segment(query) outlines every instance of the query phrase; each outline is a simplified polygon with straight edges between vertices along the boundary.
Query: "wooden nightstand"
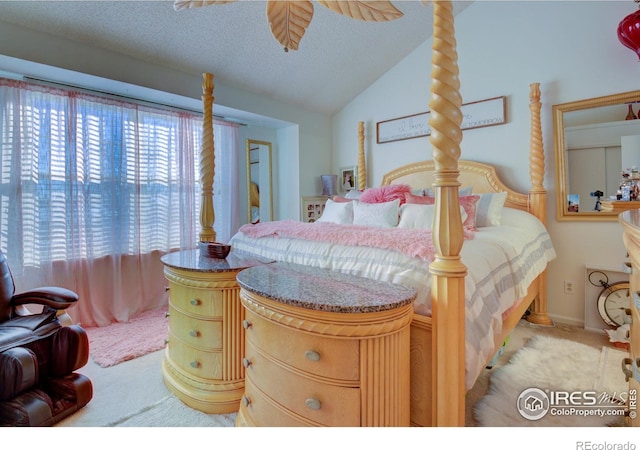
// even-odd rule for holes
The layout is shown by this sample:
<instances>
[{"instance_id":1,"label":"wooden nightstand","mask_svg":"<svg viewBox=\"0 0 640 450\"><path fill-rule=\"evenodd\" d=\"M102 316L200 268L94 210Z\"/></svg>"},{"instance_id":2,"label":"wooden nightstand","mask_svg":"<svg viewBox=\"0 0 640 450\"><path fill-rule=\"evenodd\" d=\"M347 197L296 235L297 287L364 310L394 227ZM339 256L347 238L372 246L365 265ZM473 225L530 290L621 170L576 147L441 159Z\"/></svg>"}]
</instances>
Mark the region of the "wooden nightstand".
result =
<instances>
[{"instance_id":1,"label":"wooden nightstand","mask_svg":"<svg viewBox=\"0 0 640 450\"><path fill-rule=\"evenodd\" d=\"M246 309L246 352L243 360L246 370L245 392L236 421L237 426L409 426L409 375L410 369L409 328L413 314L413 303L416 293L413 289L316 268L280 263L250 268L238 274L242 303Z\"/></svg>"},{"instance_id":2,"label":"wooden nightstand","mask_svg":"<svg viewBox=\"0 0 640 450\"><path fill-rule=\"evenodd\" d=\"M169 336L162 367L164 381L169 390L190 407L208 413L228 413L238 411L240 398L244 392L244 369L242 362L244 343L244 310L239 299L239 289L235 277L241 270L268 262L254 257L245 257L232 252L224 260L200 256L199 249L167 254L161 259L165 266L164 273L169 283Z\"/></svg>"}]
</instances>

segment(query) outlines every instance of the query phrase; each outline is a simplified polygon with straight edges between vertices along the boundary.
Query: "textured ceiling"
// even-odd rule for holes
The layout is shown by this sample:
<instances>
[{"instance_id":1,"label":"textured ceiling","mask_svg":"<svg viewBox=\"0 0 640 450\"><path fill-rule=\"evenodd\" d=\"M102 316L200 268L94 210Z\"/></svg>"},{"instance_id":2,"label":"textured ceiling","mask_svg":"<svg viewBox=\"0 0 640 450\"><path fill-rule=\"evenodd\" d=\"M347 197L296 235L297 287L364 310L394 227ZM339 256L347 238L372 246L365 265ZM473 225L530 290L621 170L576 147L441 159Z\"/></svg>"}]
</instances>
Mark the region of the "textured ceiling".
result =
<instances>
[{"instance_id":1,"label":"textured ceiling","mask_svg":"<svg viewBox=\"0 0 640 450\"><path fill-rule=\"evenodd\" d=\"M418 1L392 1L405 15L399 19L391 22L363 22L339 15L314 2L314 16L298 50L286 52L271 35L266 16L266 2L243 0L233 3L175 11L172 1L0 1L0 20L27 27L124 54L163 66L194 74L210 72L224 85L239 88L331 115L340 109L393 66L432 35L432 6L425 7ZM459 13L472 2L454 1L454 14Z\"/></svg>"}]
</instances>

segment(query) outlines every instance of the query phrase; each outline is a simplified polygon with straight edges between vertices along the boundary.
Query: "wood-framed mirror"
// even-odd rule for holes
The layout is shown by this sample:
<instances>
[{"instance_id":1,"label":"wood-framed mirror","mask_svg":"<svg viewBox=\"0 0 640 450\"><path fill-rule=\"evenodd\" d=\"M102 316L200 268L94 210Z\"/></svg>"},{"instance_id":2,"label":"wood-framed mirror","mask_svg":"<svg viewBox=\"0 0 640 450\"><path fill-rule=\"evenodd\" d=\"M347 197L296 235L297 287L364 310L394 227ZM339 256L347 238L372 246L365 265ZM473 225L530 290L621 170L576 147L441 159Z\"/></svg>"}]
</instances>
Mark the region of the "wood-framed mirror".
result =
<instances>
[{"instance_id":1,"label":"wood-framed mirror","mask_svg":"<svg viewBox=\"0 0 640 450\"><path fill-rule=\"evenodd\" d=\"M623 170L635 166L640 168L640 119L627 119L630 110L636 117L640 115L640 90L621 93L555 105L552 106L555 148L556 178L556 203L557 221L616 221L619 213L625 210L640 208L640 201L628 201L618 200L620 183Z\"/></svg>"},{"instance_id":2,"label":"wood-framed mirror","mask_svg":"<svg viewBox=\"0 0 640 450\"><path fill-rule=\"evenodd\" d=\"M272 143L266 141L247 139L246 144L247 176L247 187L248 223L254 224L260 222L273 221L273 215L272 172Z\"/></svg>"}]
</instances>

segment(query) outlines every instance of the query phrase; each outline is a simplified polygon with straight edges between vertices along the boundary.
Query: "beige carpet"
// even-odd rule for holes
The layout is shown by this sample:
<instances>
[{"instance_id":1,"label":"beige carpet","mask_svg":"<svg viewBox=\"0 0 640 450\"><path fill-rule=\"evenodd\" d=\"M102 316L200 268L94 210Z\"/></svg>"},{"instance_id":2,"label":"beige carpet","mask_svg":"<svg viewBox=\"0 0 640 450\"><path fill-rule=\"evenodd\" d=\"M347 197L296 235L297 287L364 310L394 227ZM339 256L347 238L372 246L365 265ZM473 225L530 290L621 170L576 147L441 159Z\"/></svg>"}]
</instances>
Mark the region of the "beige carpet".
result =
<instances>
[{"instance_id":1,"label":"beige carpet","mask_svg":"<svg viewBox=\"0 0 640 450\"><path fill-rule=\"evenodd\" d=\"M94 387L94 396L90 403L80 411L58 424L57 427L106 427L110 426L163 427L193 427L194 420L191 415L194 411L181 402L168 400L173 396L164 385L161 366L163 354L162 350L110 367L102 368L92 361L80 370L92 380ZM498 368L506 364L514 353L536 335L543 335L575 340L599 349L604 345L609 345L606 335L589 332L581 328L559 325L552 327L536 327L521 321L513 333L503 355L492 370L484 370L473 389L467 394L467 426L472 427L478 426L472 413L474 404L487 393L491 374ZM208 417L208 426L230 426L229 418L219 417ZM166 417L157 406L170 406L171 419ZM139 421L133 422L132 416L142 412Z\"/></svg>"}]
</instances>

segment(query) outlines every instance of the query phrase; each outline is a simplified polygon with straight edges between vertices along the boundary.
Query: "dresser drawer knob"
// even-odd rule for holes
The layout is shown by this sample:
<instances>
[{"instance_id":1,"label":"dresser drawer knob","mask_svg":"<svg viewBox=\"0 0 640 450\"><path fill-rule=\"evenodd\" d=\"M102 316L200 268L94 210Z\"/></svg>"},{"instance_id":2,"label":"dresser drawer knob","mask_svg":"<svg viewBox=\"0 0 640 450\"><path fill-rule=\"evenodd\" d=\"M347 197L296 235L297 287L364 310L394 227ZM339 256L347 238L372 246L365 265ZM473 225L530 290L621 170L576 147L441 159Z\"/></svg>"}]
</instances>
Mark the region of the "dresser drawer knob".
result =
<instances>
[{"instance_id":1,"label":"dresser drawer knob","mask_svg":"<svg viewBox=\"0 0 640 450\"><path fill-rule=\"evenodd\" d=\"M321 408L321 404L319 400L313 398L309 398L305 400L305 406L308 408L312 410L318 410Z\"/></svg>"},{"instance_id":2,"label":"dresser drawer knob","mask_svg":"<svg viewBox=\"0 0 640 450\"><path fill-rule=\"evenodd\" d=\"M170 313L168 311L164 313L165 317L166 318L170 317Z\"/></svg>"},{"instance_id":3,"label":"dresser drawer knob","mask_svg":"<svg viewBox=\"0 0 640 450\"><path fill-rule=\"evenodd\" d=\"M244 367L247 368L252 364L250 360L246 358L243 358L242 362Z\"/></svg>"},{"instance_id":4,"label":"dresser drawer knob","mask_svg":"<svg viewBox=\"0 0 640 450\"><path fill-rule=\"evenodd\" d=\"M191 363L190 361L190 366L194 368L199 368L200 365L198 361L192 361Z\"/></svg>"},{"instance_id":5,"label":"dresser drawer knob","mask_svg":"<svg viewBox=\"0 0 640 450\"><path fill-rule=\"evenodd\" d=\"M245 407L247 407L249 406L251 402L249 398L247 396L243 396L242 398L242 402Z\"/></svg>"},{"instance_id":6,"label":"dresser drawer knob","mask_svg":"<svg viewBox=\"0 0 640 450\"><path fill-rule=\"evenodd\" d=\"M165 292L169 292L170 291L170 287L169 286L165 286L164 288Z\"/></svg>"},{"instance_id":7,"label":"dresser drawer knob","mask_svg":"<svg viewBox=\"0 0 640 450\"><path fill-rule=\"evenodd\" d=\"M242 323L244 329L248 329L252 326L252 322L249 322L251 321L245 319Z\"/></svg>"},{"instance_id":8,"label":"dresser drawer knob","mask_svg":"<svg viewBox=\"0 0 640 450\"><path fill-rule=\"evenodd\" d=\"M198 299L194 298L190 300L190 304L194 306L197 306L201 304L201 301Z\"/></svg>"},{"instance_id":9,"label":"dresser drawer knob","mask_svg":"<svg viewBox=\"0 0 640 450\"><path fill-rule=\"evenodd\" d=\"M310 350L306 350L308 351L305 351L305 355L306 359L310 360L315 362L320 360L320 355L318 352Z\"/></svg>"},{"instance_id":10,"label":"dresser drawer knob","mask_svg":"<svg viewBox=\"0 0 640 450\"><path fill-rule=\"evenodd\" d=\"M623 358L621 364L622 371L625 376L625 380L627 383L632 376L633 378L633 373L631 369L629 367L632 363L632 359L630 358Z\"/></svg>"},{"instance_id":11,"label":"dresser drawer knob","mask_svg":"<svg viewBox=\"0 0 640 450\"><path fill-rule=\"evenodd\" d=\"M164 344L167 345L169 344L169 339L167 338L164 339Z\"/></svg>"},{"instance_id":12,"label":"dresser drawer knob","mask_svg":"<svg viewBox=\"0 0 640 450\"><path fill-rule=\"evenodd\" d=\"M198 337L200 336L200 332L196 330L190 330L189 333L190 336L193 337Z\"/></svg>"}]
</instances>

